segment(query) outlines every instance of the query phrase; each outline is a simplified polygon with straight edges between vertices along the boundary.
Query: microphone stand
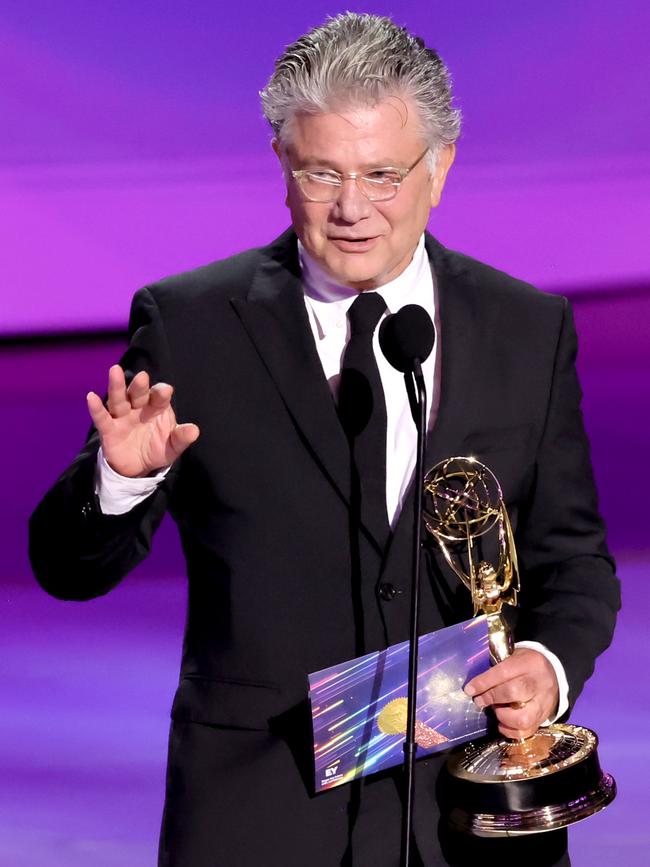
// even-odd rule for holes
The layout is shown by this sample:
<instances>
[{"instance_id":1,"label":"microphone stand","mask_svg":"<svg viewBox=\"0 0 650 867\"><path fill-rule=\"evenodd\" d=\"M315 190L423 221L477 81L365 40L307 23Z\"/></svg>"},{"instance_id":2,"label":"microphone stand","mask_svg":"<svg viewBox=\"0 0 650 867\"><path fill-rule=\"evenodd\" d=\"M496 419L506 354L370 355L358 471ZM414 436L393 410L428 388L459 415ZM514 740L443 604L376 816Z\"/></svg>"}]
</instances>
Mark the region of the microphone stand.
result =
<instances>
[{"instance_id":1,"label":"microphone stand","mask_svg":"<svg viewBox=\"0 0 650 867\"><path fill-rule=\"evenodd\" d=\"M413 815L415 780L415 761L417 746L415 739L416 706L417 692L419 613L420 585L420 556L422 541L422 481L424 473L424 459L426 424L426 390L420 360L415 358L412 370L404 375L411 410L417 430L417 441L416 464L414 478L414 517L412 551L412 572L407 705L407 725L404 751L405 799L402 818L401 867L410 867L411 861Z\"/></svg>"}]
</instances>

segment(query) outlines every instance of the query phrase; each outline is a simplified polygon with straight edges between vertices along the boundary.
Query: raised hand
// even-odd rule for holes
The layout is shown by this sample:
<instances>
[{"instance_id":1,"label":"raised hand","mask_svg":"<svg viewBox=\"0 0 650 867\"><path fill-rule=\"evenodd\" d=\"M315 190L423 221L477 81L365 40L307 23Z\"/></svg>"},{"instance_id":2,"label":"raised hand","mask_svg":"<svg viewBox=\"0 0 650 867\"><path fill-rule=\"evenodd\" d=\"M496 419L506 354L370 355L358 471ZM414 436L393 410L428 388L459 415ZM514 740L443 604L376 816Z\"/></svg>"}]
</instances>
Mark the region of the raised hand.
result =
<instances>
[{"instance_id":1,"label":"raised hand","mask_svg":"<svg viewBox=\"0 0 650 867\"><path fill-rule=\"evenodd\" d=\"M511 656L471 680L465 687L465 692L472 697L476 705L481 708L491 706L497 719L499 730L506 737L516 739L528 737L534 733L541 723L552 717L556 712L559 699L559 689L554 668L544 655L530 648L516 648Z\"/></svg>"},{"instance_id":2,"label":"raised hand","mask_svg":"<svg viewBox=\"0 0 650 867\"><path fill-rule=\"evenodd\" d=\"M196 424L189 423L178 425L171 403L173 389L171 385L162 382L151 387L148 373L144 371L138 373L127 388L124 373L120 365L113 365L109 371L107 409L97 393L91 392L87 395L88 410L99 435L105 458L111 467L119 474L129 477L142 477L172 464L199 435L199 429Z\"/></svg>"}]
</instances>

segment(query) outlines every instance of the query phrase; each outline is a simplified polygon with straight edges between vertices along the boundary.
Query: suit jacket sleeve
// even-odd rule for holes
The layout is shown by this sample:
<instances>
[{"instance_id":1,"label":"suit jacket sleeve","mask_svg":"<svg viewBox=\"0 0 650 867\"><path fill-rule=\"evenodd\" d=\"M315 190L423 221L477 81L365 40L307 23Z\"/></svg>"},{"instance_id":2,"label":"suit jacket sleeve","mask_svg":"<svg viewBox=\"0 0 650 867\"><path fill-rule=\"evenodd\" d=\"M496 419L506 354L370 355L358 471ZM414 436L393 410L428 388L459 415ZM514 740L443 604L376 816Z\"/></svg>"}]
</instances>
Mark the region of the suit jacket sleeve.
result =
<instances>
[{"instance_id":1,"label":"suit jacket sleeve","mask_svg":"<svg viewBox=\"0 0 650 867\"><path fill-rule=\"evenodd\" d=\"M610 643L620 602L619 583L614 574L614 564L605 544L605 530L599 512L589 450L580 408L581 392L575 369L577 342L571 309L565 300L546 419L538 449L531 495L520 517L517 544L522 576L522 589L516 636L518 640L530 639L542 642L563 662L570 689L570 706L574 703L586 680L593 671L595 659Z\"/></svg>"},{"instance_id":2,"label":"suit jacket sleeve","mask_svg":"<svg viewBox=\"0 0 650 867\"><path fill-rule=\"evenodd\" d=\"M92 428L84 448L45 496L32 515L29 528L29 554L35 576L45 591L58 598L76 600L89 599L106 593L149 553L153 534L164 514L174 477L174 467L158 490L143 502L124 515L108 516L102 514L94 494L94 478L99 440L97 433ZM174 383L165 333L158 308L150 292L144 288L134 296L129 325L130 345L120 363L125 370L128 382L139 370L148 370L152 383L162 381Z\"/></svg>"}]
</instances>

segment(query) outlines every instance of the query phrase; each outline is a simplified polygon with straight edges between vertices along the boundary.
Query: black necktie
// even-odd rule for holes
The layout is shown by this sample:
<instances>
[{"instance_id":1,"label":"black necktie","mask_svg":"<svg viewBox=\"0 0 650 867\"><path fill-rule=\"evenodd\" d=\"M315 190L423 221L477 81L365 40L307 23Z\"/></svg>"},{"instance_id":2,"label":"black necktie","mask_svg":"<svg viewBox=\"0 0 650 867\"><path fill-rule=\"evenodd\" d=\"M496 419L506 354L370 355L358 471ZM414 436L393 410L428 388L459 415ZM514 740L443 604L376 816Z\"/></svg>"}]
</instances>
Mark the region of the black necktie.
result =
<instances>
[{"instance_id":1,"label":"black necktie","mask_svg":"<svg viewBox=\"0 0 650 867\"><path fill-rule=\"evenodd\" d=\"M348 315L351 335L343 357L339 393L339 416L349 442L352 462L352 493L351 502L361 521L382 545L385 541L389 530L386 506L386 409L383 389L372 345L374 331L386 307L384 299L378 293L361 293L349 308Z\"/></svg>"}]
</instances>

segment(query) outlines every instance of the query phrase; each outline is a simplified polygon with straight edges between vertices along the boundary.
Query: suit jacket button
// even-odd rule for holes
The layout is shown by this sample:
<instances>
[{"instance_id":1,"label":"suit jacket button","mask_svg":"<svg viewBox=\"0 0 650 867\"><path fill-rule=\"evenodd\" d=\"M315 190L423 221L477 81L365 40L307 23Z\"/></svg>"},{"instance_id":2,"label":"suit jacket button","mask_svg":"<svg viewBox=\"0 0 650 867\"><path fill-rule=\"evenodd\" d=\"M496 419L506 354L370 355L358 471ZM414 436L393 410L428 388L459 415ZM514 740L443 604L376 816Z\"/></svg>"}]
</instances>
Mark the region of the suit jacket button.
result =
<instances>
[{"instance_id":1,"label":"suit jacket button","mask_svg":"<svg viewBox=\"0 0 650 867\"><path fill-rule=\"evenodd\" d=\"M390 582L380 584L378 591L381 599L386 602L391 601L402 591Z\"/></svg>"}]
</instances>

